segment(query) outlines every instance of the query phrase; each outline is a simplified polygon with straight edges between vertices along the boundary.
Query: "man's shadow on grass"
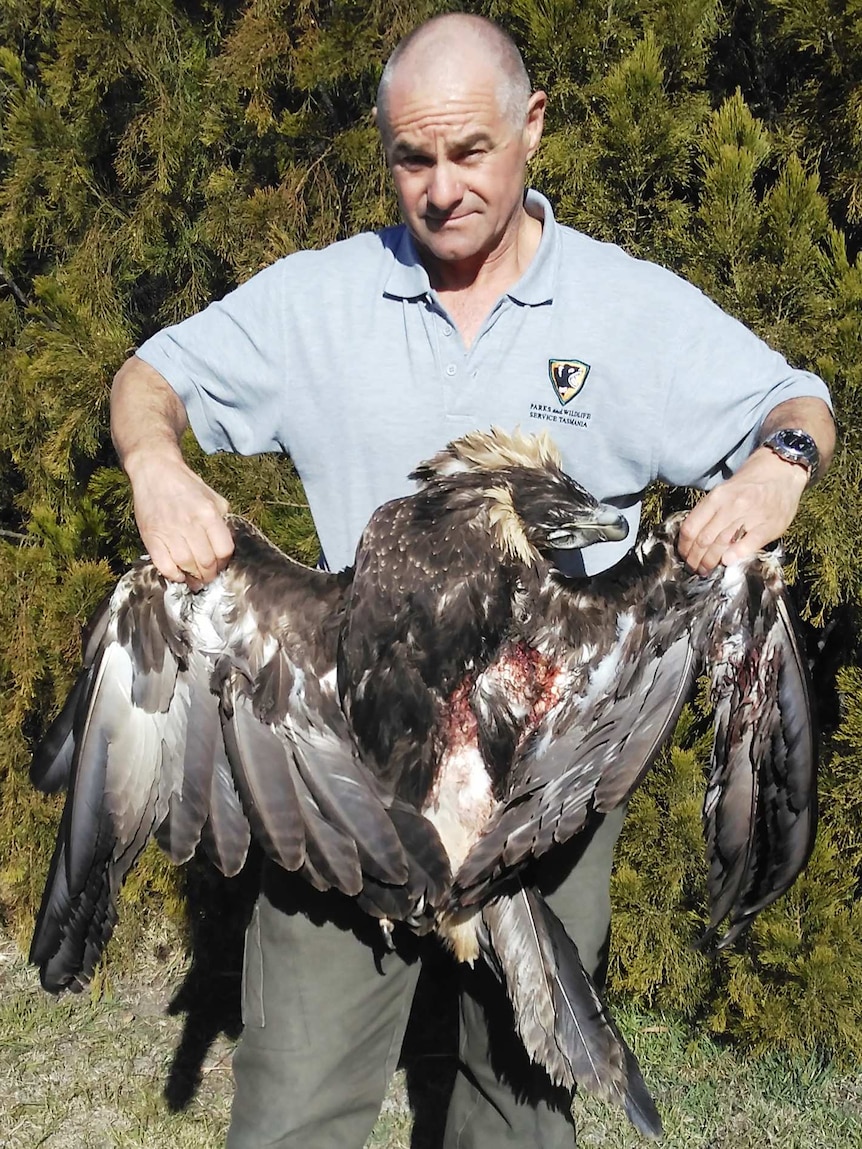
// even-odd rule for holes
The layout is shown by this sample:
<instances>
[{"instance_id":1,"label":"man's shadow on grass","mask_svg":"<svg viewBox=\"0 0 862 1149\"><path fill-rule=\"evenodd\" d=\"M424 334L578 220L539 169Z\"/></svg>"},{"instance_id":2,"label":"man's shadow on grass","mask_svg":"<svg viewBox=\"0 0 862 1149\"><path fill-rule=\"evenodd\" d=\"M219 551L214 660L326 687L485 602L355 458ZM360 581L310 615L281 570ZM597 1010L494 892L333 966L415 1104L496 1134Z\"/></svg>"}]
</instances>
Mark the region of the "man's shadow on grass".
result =
<instances>
[{"instance_id":1,"label":"man's shadow on grass","mask_svg":"<svg viewBox=\"0 0 862 1149\"><path fill-rule=\"evenodd\" d=\"M190 1104L201 1082L204 1062L213 1044L222 1033L234 1041L241 1033L241 979L245 932L259 889L260 860L251 856L238 876L226 879L204 857L195 857L184 869L184 888L191 957L191 965L180 987L168 1005L169 1016L185 1015L183 1030L172 1060L164 1090L164 1096L171 1111L181 1111Z\"/></svg>"},{"instance_id":2,"label":"man's shadow on grass","mask_svg":"<svg viewBox=\"0 0 862 1149\"><path fill-rule=\"evenodd\" d=\"M203 1066L212 1046L221 1034L235 1041L242 1031L241 1000L244 935L260 888L261 856L255 851L238 877L226 879L204 858L195 858L183 871L192 962L186 976L168 1006L169 1015L185 1015L182 1033L173 1057L164 1088L165 1100L172 1111L181 1111L191 1103L201 1083ZM415 1119L410 1149L438 1149L442 1144L446 1114L457 1067L458 1014L456 989L457 974L452 960L430 937L402 1051L401 1062L406 1074L408 1098Z\"/></svg>"}]
</instances>

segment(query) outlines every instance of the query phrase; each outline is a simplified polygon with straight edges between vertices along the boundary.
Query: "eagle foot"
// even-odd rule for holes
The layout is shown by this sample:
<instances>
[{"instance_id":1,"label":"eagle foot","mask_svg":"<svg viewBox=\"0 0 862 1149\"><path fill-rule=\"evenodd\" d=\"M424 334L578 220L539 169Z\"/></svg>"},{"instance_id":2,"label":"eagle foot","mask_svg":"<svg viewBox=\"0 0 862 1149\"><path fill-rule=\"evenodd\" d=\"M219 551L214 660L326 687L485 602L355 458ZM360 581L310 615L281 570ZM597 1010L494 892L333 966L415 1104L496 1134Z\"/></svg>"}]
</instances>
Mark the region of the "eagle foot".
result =
<instances>
[{"instance_id":1,"label":"eagle foot","mask_svg":"<svg viewBox=\"0 0 862 1149\"><path fill-rule=\"evenodd\" d=\"M385 947L388 952L393 952L395 948L393 940L394 923L389 919L385 917L380 919L379 923L384 942Z\"/></svg>"}]
</instances>

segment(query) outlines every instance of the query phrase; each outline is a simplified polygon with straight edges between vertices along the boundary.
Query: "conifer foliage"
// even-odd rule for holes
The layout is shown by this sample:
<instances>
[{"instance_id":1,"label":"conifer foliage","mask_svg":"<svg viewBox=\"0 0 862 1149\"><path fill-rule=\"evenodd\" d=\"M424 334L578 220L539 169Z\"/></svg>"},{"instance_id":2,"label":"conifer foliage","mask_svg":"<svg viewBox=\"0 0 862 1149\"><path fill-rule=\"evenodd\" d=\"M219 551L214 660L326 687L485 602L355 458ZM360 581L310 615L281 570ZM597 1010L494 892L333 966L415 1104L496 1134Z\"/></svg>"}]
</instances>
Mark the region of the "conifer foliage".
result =
<instances>
[{"instance_id":1,"label":"conifer foliage","mask_svg":"<svg viewBox=\"0 0 862 1149\"><path fill-rule=\"evenodd\" d=\"M8 0L0 12L0 670L0 914L23 934L31 920L55 833L57 807L31 793L26 774L30 750L71 682L81 623L138 547L128 492L109 447L109 380L128 353L151 332L198 309L283 254L394 221L397 212L369 113L382 62L412 24L446 6L431 1L137 0ZM862 1045L862 919L854 902L862 873L862 700L858 632L862 579L862 202L862 34L850 1L638 0L617 7L598 0L493 0L459 6L497 18L519 41L534 83L550 93L550 123L530 178L556 205L561 220L680 271L801 366L818 371L833 389L842 442L831 474L808 494L786 544L799 607L806 624L823 728L821 833L807 874L734 951L715 961L690 948L704 922L701 816L706 724L703 698L687 709L671 750L634 800L618 859L612 983L637 1000L675 1009L753 1046L814 1047L852 1057ZM191 439L186 448L209 482L296 554L313 559L316 543L300 489L287 460L205 458ZM178 902L165 868L152 861L125 902ZM681 496L655 491L649 502L654 513Z\"/></svg>"}]
</instances>

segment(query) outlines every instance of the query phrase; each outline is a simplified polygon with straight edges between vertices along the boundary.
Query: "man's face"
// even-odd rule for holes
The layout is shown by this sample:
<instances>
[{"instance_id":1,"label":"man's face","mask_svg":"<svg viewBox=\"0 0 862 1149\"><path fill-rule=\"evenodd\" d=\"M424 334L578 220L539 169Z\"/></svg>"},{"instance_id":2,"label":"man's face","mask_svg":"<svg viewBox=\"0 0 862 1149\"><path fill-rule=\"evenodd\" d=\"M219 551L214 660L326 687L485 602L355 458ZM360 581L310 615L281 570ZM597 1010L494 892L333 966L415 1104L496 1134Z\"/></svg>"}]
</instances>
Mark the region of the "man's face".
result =
<instances>
[{"instance_id":1,"label":"man's face","mask_svg":"<svg viewBox=\"0 0 862 1149\"><path fill-rule=\"evenodd\" d=\"M454 69L435 78L435 82L397 74L392 83L384 142L403 217L418 244L435 259L450 263L493 254L510 233L522 205L526 162L538 145L542 127L545 96L537 92L531 99L526 123L519 128L500 108L496 75L488 70L465 78Z\"/></svg>"}]
</instances>

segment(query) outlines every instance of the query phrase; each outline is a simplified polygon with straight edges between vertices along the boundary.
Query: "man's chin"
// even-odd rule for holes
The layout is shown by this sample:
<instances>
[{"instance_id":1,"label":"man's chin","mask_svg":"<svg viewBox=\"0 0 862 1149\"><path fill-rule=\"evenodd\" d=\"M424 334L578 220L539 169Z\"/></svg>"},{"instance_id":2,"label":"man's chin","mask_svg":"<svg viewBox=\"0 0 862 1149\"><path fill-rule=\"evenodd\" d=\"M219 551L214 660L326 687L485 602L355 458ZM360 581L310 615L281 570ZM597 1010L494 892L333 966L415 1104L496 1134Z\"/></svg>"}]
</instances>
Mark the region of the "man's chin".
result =
<instances>
[{"instance_id":1,"label":"man's chin","mask_svg":"<svg viewBox=\"0 0 862 1149\"><path fill-rule=\"evenodd\" d=\"M419 235L414 235L420 249L436 260L448 263L474 259L482 255L487 246L486 237L468 233L466 229L460 232L455 229L442 228L433 232L424 227Z\"/></svg>"}]
</instances>

